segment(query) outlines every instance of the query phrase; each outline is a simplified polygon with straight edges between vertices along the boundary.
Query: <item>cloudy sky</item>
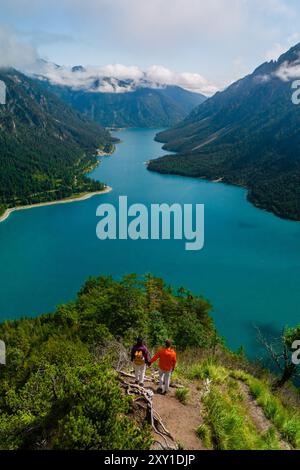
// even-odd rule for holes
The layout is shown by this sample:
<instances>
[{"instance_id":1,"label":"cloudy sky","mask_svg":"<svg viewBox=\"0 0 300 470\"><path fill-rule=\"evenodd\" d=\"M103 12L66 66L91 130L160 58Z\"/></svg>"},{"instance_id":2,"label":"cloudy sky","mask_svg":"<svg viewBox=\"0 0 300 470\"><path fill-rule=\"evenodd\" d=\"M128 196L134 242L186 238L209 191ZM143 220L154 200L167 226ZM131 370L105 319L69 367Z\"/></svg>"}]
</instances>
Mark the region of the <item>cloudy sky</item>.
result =
<instances>
[{"instance_id":1,"label":"cloudy sky","mask_svg":"<svg viewBox=\"0 0 300 470\"><path fill-rule=\"evenodd\" d=\"M0 64L28 67L38 56L65 66L79 64L106 67L121 63L124 68L129 67L132 73L147 70L154 78L161 77L208 94L251 71L262 62L276 58L286 49L300 41L300 9L299 0L0 0Z\"/></svg>"}]
</instances>

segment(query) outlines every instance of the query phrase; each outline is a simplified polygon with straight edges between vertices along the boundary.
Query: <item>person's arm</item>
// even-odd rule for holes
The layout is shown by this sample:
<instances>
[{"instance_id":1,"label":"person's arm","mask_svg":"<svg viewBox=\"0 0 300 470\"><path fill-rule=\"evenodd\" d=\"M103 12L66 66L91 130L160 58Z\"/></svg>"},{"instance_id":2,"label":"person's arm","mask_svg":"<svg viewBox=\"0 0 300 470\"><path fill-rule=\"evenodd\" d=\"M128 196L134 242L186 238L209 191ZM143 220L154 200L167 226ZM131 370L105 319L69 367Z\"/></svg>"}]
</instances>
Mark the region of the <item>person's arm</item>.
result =
<instances>
[{"instance_id":1,"label":"person's arm","mask_svg":"<svg viewBox=\"0 0 300 470\"><path fill-rule=\"evenodd\" d=\"M176 366L177 360L176 352L174 352L173 361L173 370L174 370Z\"/></svg>"},{"instance_id":2,"label":"person's arm","mask_svg":"<svg viewBox=\"0 0 300 470\"><path fill-rule=\"evenodd\" d=\"M158 351L151 360L150 363L151 364L152 364L157 361L157 360L160 356L160 351Z\"/></svg>"},{"instance_id":3,"label":"person's arm","mask_svg":"<svg viewBox=\"0 0 300 470\"><path fill-rule=\"evenodd\" d=\"M148 349L149 348L145 347L144 354L145 363L148 365L150 365L151 361L150 363L151 359L150 354Z\"/></svg>"}]
</instances>

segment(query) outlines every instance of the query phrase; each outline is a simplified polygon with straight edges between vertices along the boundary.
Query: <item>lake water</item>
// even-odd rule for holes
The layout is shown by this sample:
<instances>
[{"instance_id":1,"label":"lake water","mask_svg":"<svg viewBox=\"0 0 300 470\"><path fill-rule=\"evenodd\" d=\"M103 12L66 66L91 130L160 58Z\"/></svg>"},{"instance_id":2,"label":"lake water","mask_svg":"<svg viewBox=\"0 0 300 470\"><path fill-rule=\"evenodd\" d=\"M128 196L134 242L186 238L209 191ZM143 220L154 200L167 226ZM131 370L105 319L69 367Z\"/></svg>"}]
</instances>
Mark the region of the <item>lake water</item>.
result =
<instances>
[{"instance_id":1,"label":"lake water","mask_svg":"<svg viewBox=\"0 0 300 470\"><path fill-rule=\"evenodd\" d=\"M242 343L252 357L259 352L253 325L260 325L264 331L276 334L285 324L294 325L300 321L300 224L283 220L256 208L246 201L246 194L243 189L194 179L156 174L147 171L144 162L162 155L161 145L153 141L155 130L132 129L115 133L122 140L113 156L103 158L101 164L93 173L93 177L114 187L111 193L80 202L38 208L13 213L0 227L0 319L11 319L27 316L33 316L53 310L56 305L71 300L89 275L110 274L118 278L122 274L135 272L139 274L150 272L161 277L174 286L184 286L210 300L214 307L214 317L219 331L225 338L229 346L236 350ZM119 195L127 195L129 204L137 202L148 206L152 203L205 203L205 247L201 252L185 252L183 241L100 241L96 236L96 208L101 202L117 204Z\"/></svg>"}]
</instances>

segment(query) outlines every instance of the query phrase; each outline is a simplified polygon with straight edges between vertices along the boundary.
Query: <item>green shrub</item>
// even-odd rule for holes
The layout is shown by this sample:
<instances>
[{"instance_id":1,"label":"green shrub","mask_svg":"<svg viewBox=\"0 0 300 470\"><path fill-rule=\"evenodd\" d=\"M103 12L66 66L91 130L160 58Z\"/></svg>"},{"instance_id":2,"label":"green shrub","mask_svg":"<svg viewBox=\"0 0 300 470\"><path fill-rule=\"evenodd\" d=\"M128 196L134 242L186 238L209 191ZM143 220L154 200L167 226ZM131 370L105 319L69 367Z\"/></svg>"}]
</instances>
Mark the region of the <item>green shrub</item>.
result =
<instances>
[{"instance_id":1,"label":"green shrub","mask_svg":"<svg viewBox=\"0 0 300 470\"><path fill-rule=\"evenodd\" d=\"M248 374L239 372L235 372L234 375L244 381L249 386L250 392L264 412L265 416L273 423L275 427L282 436L285 439L296 449L300 449L300 413L296 411L293 408L283 405L280 400L273 391L271 391L269 386L266 382L259 380Z\"/></svg>"},{"instance_id":2,"label":"green shrub","mask_svg":"<svg viewBox=\"0 0 300 470\"><path fill-rule=\"evenodd\" d=\"M269 449L276 450L280 448L279 443L275 436L271 437L269 434L261 435L250 417L249 417L247 408L244 403L237 396L238 392L225 388L223 384L219 390L218 386L214 385L203 399L206 411L206 424L210 427L212 439L214 446L217 450L264 450Z\"/></svg>"},{"instance_id":3,"label":"green shrub","mask_svg":"<svg viewBox=\"0 0 300 470\"><path fill-rule=\"evenodd\" d=\"M227 378L229 374L229 371L223 367L215 363L213 359L208 359L201 363L196 363L189 367L185 368L184 374L188 379L193 380L204 380L208 379L220 383L224 382Z\"/></svg>"},{"instance_id":4,"label":"green shrub","mask_svg":"<svg viewBox=\"0 0 300 470\"><path fill-rule=\"evenodd\" d=\"M190 394L190 392L188 388L184 387L182 388L177 388L176 391L175 395L178 400L183 404L186 405L188 401Z\"/></svg>"},{"instance_id":5,"label":"green shrub","mask_svg":"<svg viewBox=\"0 0 300 470\"><path fill-rule=\"evenodd\" d=\"M104 366L90 365L74 367L65 365L52 365L32 375L23 387L18 390L12 389L8 392L5 401L7 413L1 416L0 420L5 425L0 428L0 449L15 449L20 448L35 449L40 441L46 440L46 446L59 449L92 449L96 450L109 449L116 449L125 450L149 448L151 441L149 431L141 429L128 418L127 414L130 410L130 400L123 395L113 372L108 370Z\"/></svg>"},{"instance_id":6,"label":"green shrub","mask_svg":"<svg viewBox=\"0 0 300 470\"><path fill-rule=\"evenodd\" d=\"M212 441L211 430L208 425L204 424L202 424L197 428L196 432L199 438L200 438L204 445L207 449L211 449L212 447Z\"/></svg>"},{"instance_id":7,"label":"green shrub","mask_svg":"<svg viewBox=\"0 0 300 470\"><path fill-rule=\"evenodd\" d=\"M209 343L211 337L215 337L215 329L208 314L211 308L208 302L185 291L175 292L161 280L148 275L144 280L140 280L133 274L115 282L111 277L90 278L80 291L75 301L58 307L55 313L41 316L37 318L8 321L0 324L0 338L7 344L7 365L1 369L0 384L0 449L121 449L149 449L151 440L148 428L136 424L131 413L131 400L125 398L116 379L113 367L120 362L120 350L122 354L121 362L126 363L129 349L138 333L149 339L150 346L155 346L168 336L174 339L179 348L185 348L185 344L179 340L183 323L188 330L189 344L199 344L200 337Z\"/></svg>"}]
</instances>

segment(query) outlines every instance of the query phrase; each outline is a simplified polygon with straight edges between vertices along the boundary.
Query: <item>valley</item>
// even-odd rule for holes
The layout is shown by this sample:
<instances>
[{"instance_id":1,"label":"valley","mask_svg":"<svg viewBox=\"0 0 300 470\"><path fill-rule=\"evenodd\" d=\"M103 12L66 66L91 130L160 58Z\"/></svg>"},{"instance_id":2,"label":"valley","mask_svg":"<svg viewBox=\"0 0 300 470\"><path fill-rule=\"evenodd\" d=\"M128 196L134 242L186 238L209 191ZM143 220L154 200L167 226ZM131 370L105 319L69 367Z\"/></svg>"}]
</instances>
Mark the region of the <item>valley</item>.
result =
<instances>
[{"instance_id":1,"label":"valley","mask_svg":"<svg viewBox=\"0 0 300 470\"><path fill-rule=\"evenodd\" d=\"M173 175L164 175L147 171L144 162L164 152L154 138L159 130L131 129L113 133L121 142L112 156L101 158L101 164L89 175L96 180L105 181L113 188L111 192L71 204L60 204L13 212L0 226L0 311L2 320L19 318L27 315L34 316L53 310L56 305L71 300L84 281L91 275L108 274L118 278L126 271L141 274L149 272L161 277L174 286L184 285L195 293L201 293L214 304L213 314L218 330L232 349L237 350L242 344L250 357L260 357L262 352L256 338L254 325L258 325L263 331L278 335L284 325L295 325L298 321L297 309L300 302L299 284L300 266L300 227L298 223L283 220L269 213L257 209L246 200L245 190L229 185ZM202 251L186 252L182 240L99 240L96 235L97 218L96 213L99 204L108 203L118 207L119 196L127 195L129 205L139 202L149 208L156 203L205 204L205 243Z\"/></svg>"},{"instance_id":2,"label":"valley","mask_svg":"<svg viewBox=\"0 0 300 470\"><path fill-rule=\"evenodd\" d=\"M137 80L128 78L122 80L115 77L99 77L95 71L93 76L92 72L88 73L83 66L74 66L71 70L52 64L45 63L39 74L32 75L36 82L47 90L53 93L60 99L90 119L107 128L151 128L168 127L176 124L186 117L196 106L204 102L207 98L202 94L189 91L178 86L152 82L147 77ZM55 73L51 70L55 67Z\"/></svg>"}]
</instances>

